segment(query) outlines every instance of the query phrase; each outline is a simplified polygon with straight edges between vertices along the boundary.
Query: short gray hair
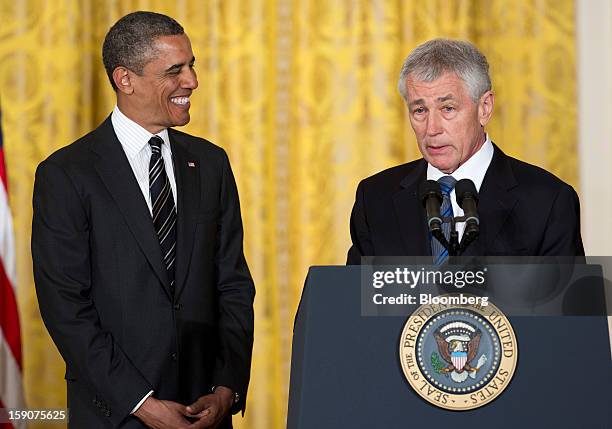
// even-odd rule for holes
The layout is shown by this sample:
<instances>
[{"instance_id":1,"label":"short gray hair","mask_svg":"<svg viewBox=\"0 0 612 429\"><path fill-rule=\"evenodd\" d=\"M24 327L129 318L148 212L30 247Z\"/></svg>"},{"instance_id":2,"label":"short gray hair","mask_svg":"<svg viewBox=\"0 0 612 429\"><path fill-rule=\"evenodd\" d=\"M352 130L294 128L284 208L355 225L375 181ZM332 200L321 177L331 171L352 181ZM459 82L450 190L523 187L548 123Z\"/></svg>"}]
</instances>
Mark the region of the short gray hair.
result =
<instances>
[{"instance_id":1,"label":"short gray hair","mask_svg":"<svg viewBox=\"0 0 612 429\"><path fill-rule=\"evenodd\" d=\"M484 55L472 44L466 41L443 39L439 38L431 40L420 45L412 51L403 63L398 83L398 90L407 103L407 96L406 81L409 75L420 81L430 82L435 80L446 73L453 73L463 80L472 99L476 103L485 92L491 90L491 80L489 74L489 65Z\"/></svg>"},{"instance_id":2,"label":"short gray hair","mask_svg":"<svg viewBox=\"0 0 612 429\"><path fill-rule=\"evenodd\" d=\"M140 75L143 71L144 67L156 54L154 42L158 37L184 34L184 29L177 21L168 16L154 12L138 11L129 14L121 18L112 26L106 35L103 43L102 54L104 66L113 89L117 89L112 76L113 72L117 67L122 66Z\"/></svg>"}]
</instances>

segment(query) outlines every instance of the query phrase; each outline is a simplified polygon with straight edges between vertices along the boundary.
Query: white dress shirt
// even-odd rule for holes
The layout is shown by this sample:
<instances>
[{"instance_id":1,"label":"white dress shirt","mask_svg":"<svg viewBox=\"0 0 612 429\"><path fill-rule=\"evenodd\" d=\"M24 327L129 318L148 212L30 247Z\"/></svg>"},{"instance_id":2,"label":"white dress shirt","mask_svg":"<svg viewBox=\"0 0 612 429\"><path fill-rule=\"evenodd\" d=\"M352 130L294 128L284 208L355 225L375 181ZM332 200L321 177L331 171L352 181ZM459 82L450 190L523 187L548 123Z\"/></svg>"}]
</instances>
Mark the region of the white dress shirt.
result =
<instances>
[{"instance_id":1,"label":"white dress shirt","mask_svg":"<svg viewBox=\"0 0 612 429\"><path fill-rule=\"evenodd\" d=\"M451 174L457 181L468 178L473 181L478 192L479 192L487 170L492 160L494 152L493 145L487 133L486 140L482 147L463 164ZM448 175L430 164L428 164L427 171L427 180L437 180L443 176ZM456 200L456 193L454 188L450 195L453 211L455 217L464 215L463 211L459 206ZM457 222L456 227L460 241L465 227L465 222Z\"/></svg>"},{"instance_id":2,"label":"white dress shirt","mask_svg":"<svg viewBox=\"0 0 612 429\"><path fill-rule=\"evenodd\" d=\"M154 135L127 117L115 106L111 116L111 121L116 135L125 153L152 216L152 205L149 187L149 167L152 151L148 142ZM174 200L176 203L176 180L174 175L171 148L167 128L155 134L162 138L164 142L161 149L166 171L171 187ZM152 389L138 402L132 410L131 414L135 413L146 399L154 393Z\"/></svg>"},{"instance_id":3,"label":"white dress shirt","mask_svg":"<svg viewBox=\"0 0 612 429\"><path fill-rule=\"evenodd\" d=\"M152 151L148 142L154 135L127 117L115 106L111 116L112 125L124 151L140 188L152 215L152 205L149 187L149 167ZM167 176L170 182L175 203L177 201L176 180L174 175L171 148L167 128L155 134L162 138L164 142L161 149Z\"/></svg>"}]
</instances>

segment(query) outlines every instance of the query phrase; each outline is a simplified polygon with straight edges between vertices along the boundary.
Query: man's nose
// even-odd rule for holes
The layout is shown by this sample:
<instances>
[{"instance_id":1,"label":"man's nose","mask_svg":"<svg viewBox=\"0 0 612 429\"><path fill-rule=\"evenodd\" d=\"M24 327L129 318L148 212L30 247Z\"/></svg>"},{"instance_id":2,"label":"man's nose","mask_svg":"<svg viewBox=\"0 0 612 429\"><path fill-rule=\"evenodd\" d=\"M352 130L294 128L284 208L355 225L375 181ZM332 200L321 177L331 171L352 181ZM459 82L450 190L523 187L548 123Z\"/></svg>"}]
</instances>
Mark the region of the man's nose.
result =
<instances>
[{"instance_id":1,"label":"man's nose","mask_svg":"<svg viewBox=\"0 0 612 429\"><path fill-rule=\"evenodd\" d=\"M427 126L426 131L428 136L434 136L442 133L441 120L438 115L435 111L431 111L427 119Z\"/></svg>"},{"instance_id":2,"label":"man's nose","mask_svg":"<svg viewBox=\"0 0 612 429\"><path fill-rule=\"evenodd\" d=\"M193 90L197 88L198 87L198 83L197 78L195 71L191 67L183 76L183 80L181 86L183 88L185 88Z\"/></svg>"}]
</instances>

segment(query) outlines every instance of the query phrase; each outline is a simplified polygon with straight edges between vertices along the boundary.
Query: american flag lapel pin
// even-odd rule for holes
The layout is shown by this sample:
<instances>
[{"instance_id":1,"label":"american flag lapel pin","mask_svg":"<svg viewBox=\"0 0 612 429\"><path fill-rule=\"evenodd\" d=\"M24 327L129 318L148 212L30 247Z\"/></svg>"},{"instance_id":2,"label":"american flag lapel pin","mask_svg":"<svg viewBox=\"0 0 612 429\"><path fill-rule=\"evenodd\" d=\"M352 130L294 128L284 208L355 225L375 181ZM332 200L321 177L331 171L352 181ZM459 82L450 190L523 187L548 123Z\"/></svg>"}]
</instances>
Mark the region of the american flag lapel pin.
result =
<instances>
[{"instance_id":1,"label":"american flag lapel pin","mask_svg":"<svg viewBox=\"0 0 612 429\"><path fill-rule=\"evenodd\" d=\"M187 163L188 167L195 168L196 165L194 161L188 161Z\"/></svg>"}]
</instances>

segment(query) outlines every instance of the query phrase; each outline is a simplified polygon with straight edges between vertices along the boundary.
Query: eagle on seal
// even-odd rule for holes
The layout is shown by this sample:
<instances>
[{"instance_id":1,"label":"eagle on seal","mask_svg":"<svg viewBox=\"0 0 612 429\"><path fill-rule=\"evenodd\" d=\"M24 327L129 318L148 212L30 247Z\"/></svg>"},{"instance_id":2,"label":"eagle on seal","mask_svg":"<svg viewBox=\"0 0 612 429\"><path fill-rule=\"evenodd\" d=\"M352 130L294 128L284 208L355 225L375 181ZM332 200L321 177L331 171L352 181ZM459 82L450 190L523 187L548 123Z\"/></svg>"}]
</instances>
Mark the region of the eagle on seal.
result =
<instances>
[{"instance_id":1,"label":"eagle on seal","mask_svg":"<svg viewBox=\"0 0 612 429\"><path fill-rule=\"evenodd\" d=\"M477 354L482 333L478 328L469 339L469 337L463 339L449 338L448 341L438 329L433 334L438 346L438 350L441 356L449 365L441 370L440 373L452 373L453 371L460 374L464 371L473 372L480 368L471 366L470 364Z\"/></svg>"}]
</instances>

